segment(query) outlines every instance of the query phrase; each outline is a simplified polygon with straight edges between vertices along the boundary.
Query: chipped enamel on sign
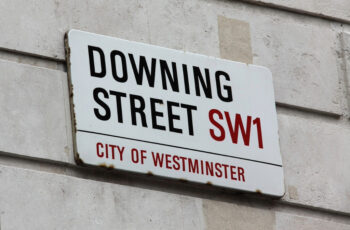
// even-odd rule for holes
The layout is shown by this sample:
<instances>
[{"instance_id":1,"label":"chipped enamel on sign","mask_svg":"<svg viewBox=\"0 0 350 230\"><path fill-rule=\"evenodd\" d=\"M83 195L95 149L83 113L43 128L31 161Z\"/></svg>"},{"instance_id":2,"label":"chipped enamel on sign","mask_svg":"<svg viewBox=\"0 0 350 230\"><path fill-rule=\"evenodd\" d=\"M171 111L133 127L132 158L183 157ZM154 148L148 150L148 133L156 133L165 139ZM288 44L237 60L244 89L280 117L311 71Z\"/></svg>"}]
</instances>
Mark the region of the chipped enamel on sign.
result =
<instances>
[{"instance_id":1,"label":"chipped enamel on sign","mask_svg":"<svg viewBox=\"0 0 350 230\"><path fill-rule=\"evenodd\" d=\"M67 32L66 43L70 83L72 112L74 125L75 156L77 163L95 166L101 166L141 173L148 173L164 177L179 179L229 188L281 197L284 193L283 172L279 144L277 120L271 71L264 67L229 61L100 35L74 30Z\"/></svg>"}]
</instances>

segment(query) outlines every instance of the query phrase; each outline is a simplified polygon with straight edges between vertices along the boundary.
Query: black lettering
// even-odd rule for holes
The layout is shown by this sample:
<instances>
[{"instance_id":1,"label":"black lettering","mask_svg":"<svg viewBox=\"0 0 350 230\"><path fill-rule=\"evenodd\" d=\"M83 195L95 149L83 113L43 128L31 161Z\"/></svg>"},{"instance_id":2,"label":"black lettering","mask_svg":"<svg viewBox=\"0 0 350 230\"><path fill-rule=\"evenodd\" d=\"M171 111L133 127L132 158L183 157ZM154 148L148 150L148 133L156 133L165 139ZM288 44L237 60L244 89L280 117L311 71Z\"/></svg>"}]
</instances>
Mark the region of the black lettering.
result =
<instances>
[{"instance_id":1,"label":"black lettering","mask_svg":"<svg viewBox=\"0 0 350 230\"><path fill-rule=\"evenodd\" d=\"M227 102L231 102L233 100L232 93L232 88L230 86L226 85L223 86L223 90L224 88L227 93L227 95L226 97L222 95L221 86L220 76L224 76L225 80L229 81L230 79L229 75L225 72L221 71L217 71L215 74L216 82L216 84L218 96L222 101Z\"/></svg>"},{"instance_id":2,"label":"black lettering","mask_svg":"<svg viewBox=\"0 0 350 230\"><path fill-rule=\"evenodd\" d=\"M132 125L137 125L136 117L136 113L138 113L140 115L142 124L143 127L147 127L146 116L144 112L145 107L145 103L143 98L141 96L130 94L130 105L131 109ZM141 106L137 107L136 108L135 101L138 100Z\"/></svg>"},{"instance_id":3,"label":"black lettering","mask_svg":"<svg viewBox=\"0 0 350 230\"><path fill-rule=\"evenodd\" d=\"M106 70L105 57L102 49L98 47L92 46L88 46L89 59L90 69L90 75L94 77L98 77L101 78L105 77L106 73ZM95 67L94 55L94 51L96 51L99 55L100 56L101 72L97 73Z\"/></svg>"},{"instance_id":4,"label":"black lettering","mask_svg":"<svg viewBox=\"0 0 350 230\"><path fill-rule=\"evenodd\" d=\"M205 75L206 79L205 81L199 68L199 67L195 66L193 66L193 71L195 83L196 96L200 96L200 92L199 83L204 93L207 98L212 98L211 86L210 79L209 69L205 68Z\"/></svg>"},{"instance_id":5,"label":"black lettering","mask_svg":"<svg viewBox=\"0 0 350 230\"><path fill-rule=\"evenodd\" d=\"M166 61L164 60L160 60L160 67L162 79L162 83L163 89L167 90L167 82L166 78L169 80L171 87L174 92L179 92L179 87L177 74L176 63L174 62L172 62L172 74L171 74L168 66Z\"/></svg>"},{"instance_id":6,"label":"black lettering","mask_svg":"<svg viewBox=\"0 0 350 230\"><path fill-rule=\"evenodd\" d=\"M169 125L169 129L171 132L182 133L182 129L176 128L174 126L174 120L180 120L180 116L173 113L172 107L179 107L179 103L168 101L167 104L168 113Z\"/></svg>"},{"instance_id":7,"label":"black lettering","mask_svg":"<svg viewBox=\"0 0 350 230\"><path fill-rule=\"evenodd\" d=\"M163 117L163 113L156 110L156 103L161 104L163 104L163 101L159 99L151 98L150 99L151 112L152 122L152 126L154 129L165 130L166 130L165 126L159 125L157 123L157 117Z\"/></svg>"},{"instance_id":8,"label":"black lettering","mask_svg":"<svg viewBox=\"0 0 350 230\"><path fill-rule=\"evenodd\" d=\"M184 79L185 89L186 94L190 94L190 90L188 76L187 65L184 64L182 65L183 69L183 75Z\"/></svg>"},{"instance_id":9,"label":"black lettering","mask_svg":"<svg viewBox=\"0 0 350 230\"><path fill-rule=\"evenodd\" d=\"M188 123L189 135L194 135L193 127L193 123L192 110L197 110L197 107L195 106L185 104L181 104L182 109L183 108L186 108L187 110Z\"/></svg>"},{"instance_id":10,"label":"black lettering","mask_svg":"<svg viewBox=\"0 0 350 230\"><path fill-rule=\"evenodd\" d=\"M99 119L104 121L109 120L111 116L111 112L109 106L105 103L99 98L99 94L102 93L104 97L105 98L109 98L108 94L107 90L106 92L103 88L95 88L93 91L93 97L95 101L98 104L105 110L105 114L104 115L100 113L99 109L95 108L94 109L95 116Z\"/></svg>"},{"instance_id":11,"label":"black lettering","mask_svg":"<svg viewBox=\"0 0 350 230\"><path fill-rule=\"evenodd\" d=\"M117 50L113 50L110 55L112 72L113 78L117 81L122 83L126 82L128 78L126 61L125 56L122 52ZM119 56L122 64L122 72L123 74L120 78L117 73L116 62L115 57L118 56Z\"/></svg>"},{"instance_id":12,"label":"black lettering","mask_svg":"<svg viewBox=\"0 0 350 230\"><path fill-rule=\"evenodd\" d=\"M155 58L152 58L151 65L151 73L149 70L146 60L144 56L140 56L139 63L139 68L137 68L133 55L129 53L129 56L133 70L135 77L136 82L138 85L142 85L143 79L143 71L145 70L149 86L152 87L154 87L155 80L156 60Z\"/></svg>"},{"instance_id":13,"label":"black lettering","mask_svg":"<svg viewBox=\"0 0 350 230\"><path fill-rule=\"evenodd\" d=\"M110 90L110 95L112 95L116 97L116 105L117 109L118 121L119 123L123 123L122 105L121 98L122 97L126 97L126 94L124 93Z\"/></svg>"}]
</instances>

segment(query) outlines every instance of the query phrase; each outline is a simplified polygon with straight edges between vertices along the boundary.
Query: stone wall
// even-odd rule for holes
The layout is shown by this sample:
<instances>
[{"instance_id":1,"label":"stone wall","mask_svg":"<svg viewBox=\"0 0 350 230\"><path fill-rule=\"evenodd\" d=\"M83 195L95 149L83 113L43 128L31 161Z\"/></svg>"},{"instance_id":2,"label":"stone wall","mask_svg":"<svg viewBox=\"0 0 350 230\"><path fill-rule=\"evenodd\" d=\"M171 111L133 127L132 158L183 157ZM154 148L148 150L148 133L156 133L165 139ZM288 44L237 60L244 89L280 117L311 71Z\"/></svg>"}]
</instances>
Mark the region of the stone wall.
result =
<instances>
[{"instance_id":1,"label":"stone wall","mask_svg":"<svg viewBox=\"0 0 350 230\"><path fill-rule=\"evenodd\" d=\"M350 2L346 0L240 0L128 0L1 0L0 5L0 211L0 229L185 229L268 229L287 229L350 230L350 84ZM284 166L286 194L282 199L274 199L203 186L128 173L82 168L74 165L66 69L63 36L68 30L72 28L191 52L266 66L273 72L279 126L280 144Z\"/></svg>"}]
</instances>

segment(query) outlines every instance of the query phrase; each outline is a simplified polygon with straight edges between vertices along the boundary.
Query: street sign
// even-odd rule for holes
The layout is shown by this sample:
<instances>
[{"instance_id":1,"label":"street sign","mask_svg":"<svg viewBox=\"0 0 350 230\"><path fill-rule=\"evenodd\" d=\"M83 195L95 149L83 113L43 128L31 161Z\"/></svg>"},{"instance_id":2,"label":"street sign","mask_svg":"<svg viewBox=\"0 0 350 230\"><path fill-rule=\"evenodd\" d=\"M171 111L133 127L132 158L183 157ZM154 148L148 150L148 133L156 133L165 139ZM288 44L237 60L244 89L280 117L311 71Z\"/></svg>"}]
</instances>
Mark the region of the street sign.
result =
<instances>
[{"instance_id":1,"label":"street sign","mask_svg":"<svg viewBox=\"0 0 350 230\"><path fill-rule=\"evenodd\" d=\"M184 180L252 192L281 197L284 193L283 168L280 154L277 119L272 78L270 71L264 67L220 59L96 34L71 29L67 34L66 45L72 108L75 156L77 163L94 166L100 166Z\"/></svg>"}]
</instances>

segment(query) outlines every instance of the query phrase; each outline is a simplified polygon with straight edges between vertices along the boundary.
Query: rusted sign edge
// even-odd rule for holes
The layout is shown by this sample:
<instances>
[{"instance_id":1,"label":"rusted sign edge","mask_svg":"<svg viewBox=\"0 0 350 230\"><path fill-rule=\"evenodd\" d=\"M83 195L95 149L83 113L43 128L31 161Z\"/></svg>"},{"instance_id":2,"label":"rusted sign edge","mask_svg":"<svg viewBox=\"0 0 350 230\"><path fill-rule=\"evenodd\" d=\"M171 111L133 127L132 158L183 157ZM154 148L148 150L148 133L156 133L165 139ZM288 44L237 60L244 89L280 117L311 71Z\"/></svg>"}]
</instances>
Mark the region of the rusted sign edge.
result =
<instances>
[{"instance_id":1,"label":"rusted sign edge","mask_svg":"<svg viewBox=\"0 0 350 230\"><path fill-rule=\"evenodd\" d=\"M75 114L73 97L74 93L72 81L71 76L71 64L70 57L71 51L69 45L69 40L68 35L69 31L67 31L64 36L65 51L67 68L68 81L69 97L70 111L72 128L73 146L74 157L76 164L83 166L87 166L86 165L80 157L78 151L77 152L76 133L77 132L76 125L76 118Z\"/></svg>"}]
</instances>

